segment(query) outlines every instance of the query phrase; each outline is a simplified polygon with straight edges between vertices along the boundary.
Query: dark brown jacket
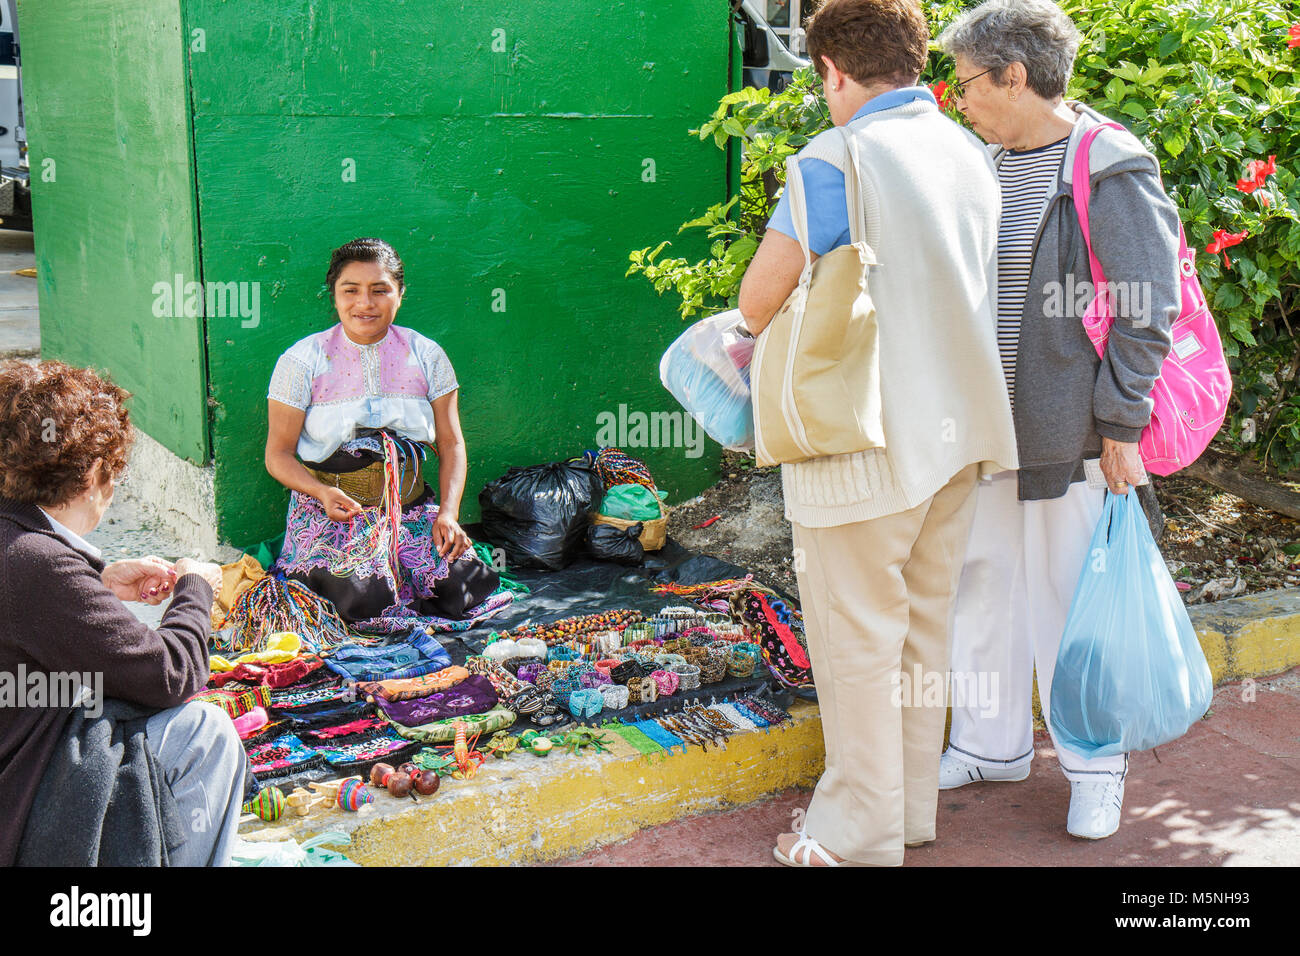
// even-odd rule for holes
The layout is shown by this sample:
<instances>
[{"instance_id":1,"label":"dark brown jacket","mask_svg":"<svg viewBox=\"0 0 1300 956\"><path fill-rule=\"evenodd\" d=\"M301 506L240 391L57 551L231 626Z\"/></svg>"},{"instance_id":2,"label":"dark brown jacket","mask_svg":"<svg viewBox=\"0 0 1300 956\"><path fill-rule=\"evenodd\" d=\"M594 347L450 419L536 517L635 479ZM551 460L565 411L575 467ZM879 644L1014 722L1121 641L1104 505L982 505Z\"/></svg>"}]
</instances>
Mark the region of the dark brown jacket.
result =
<instances>
[{"instance_id":1,"label":"dark brown jacket","mask_svg":"<svg viewBox=\"0 0 1300 956\"><path fill-rule=\"evenodd\" d=\"M102 674L102 695L161 710L179 705L203 687L209 676L207 641L210 631L211 586L198 574L187 574L178 579L171 602L157 631L140 621L100 580L104 562L74 548L54 531L40 508L0 498L0 677L15 682L21 664L27 673L77 672ZM0 706L0 833L0 865L12 866L44 768L63 731L72 708ZM22 705L24 688L17 687Z\"/></svg>"}]
</instances>

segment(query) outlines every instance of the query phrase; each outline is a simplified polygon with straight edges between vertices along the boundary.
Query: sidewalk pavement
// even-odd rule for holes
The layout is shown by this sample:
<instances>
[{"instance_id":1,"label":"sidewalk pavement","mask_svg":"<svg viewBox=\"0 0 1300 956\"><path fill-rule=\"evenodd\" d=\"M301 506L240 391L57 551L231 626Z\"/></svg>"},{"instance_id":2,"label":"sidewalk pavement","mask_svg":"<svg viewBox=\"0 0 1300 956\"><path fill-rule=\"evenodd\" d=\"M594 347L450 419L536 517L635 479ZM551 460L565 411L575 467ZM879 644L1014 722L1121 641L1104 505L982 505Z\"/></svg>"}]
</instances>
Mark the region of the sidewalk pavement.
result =
<instances>
[{"instance_id":1,"label":"sidewalk pavement","mask_svg":"<svg viewBox=\"0 0 1300 956\"><path fill-rule=\"evenodd\" d=\"M1217 687L1209 715L1177 742L1131 756L1122 824L1117 834L1100 842L1072 838L1064 830L1070 787L1059 772L1054 749L1045 730L1035 735L1036 758L1029 779L1019 783L982 783L940 793L937 842L907 851L905 866L1300 866L1300 667L1274 677ZM773 798L745 808L691 817L646 830L621 843L599 849L561 864L568 866L777 866L770 852L778 833L790 830L794 813L808 804L809 792L789 789Z\"/></svg>"}]
</instances>

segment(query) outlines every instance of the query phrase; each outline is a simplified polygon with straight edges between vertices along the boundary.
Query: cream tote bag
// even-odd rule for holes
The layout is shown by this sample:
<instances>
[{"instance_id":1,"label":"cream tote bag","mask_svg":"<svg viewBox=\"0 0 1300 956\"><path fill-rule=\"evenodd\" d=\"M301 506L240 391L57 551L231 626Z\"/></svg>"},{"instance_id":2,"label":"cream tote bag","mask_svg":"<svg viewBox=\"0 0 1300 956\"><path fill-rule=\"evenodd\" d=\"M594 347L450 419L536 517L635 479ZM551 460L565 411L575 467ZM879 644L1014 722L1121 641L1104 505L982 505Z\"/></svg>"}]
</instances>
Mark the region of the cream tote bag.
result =
<instances>
[{"instance_id":1,"label":"cream tote bag","mask_svg":"<svg viewBox=\"0 0 1300 956\"><path fill-rule=\"evenodd\" d=\"M879 376L879 347L875 308L868 287L868 273L877 258L866 241L865 213L859 180L858 149L852 134L841 129L846 152L845 181L851 244L834 249L813 263L809 246L806 199L796 156L786 159L787 179L794 228L805 257L805 266L795 289L757 339L750 368L757 465L765 466L884 447Z\"/></svg>"}]
</instances>

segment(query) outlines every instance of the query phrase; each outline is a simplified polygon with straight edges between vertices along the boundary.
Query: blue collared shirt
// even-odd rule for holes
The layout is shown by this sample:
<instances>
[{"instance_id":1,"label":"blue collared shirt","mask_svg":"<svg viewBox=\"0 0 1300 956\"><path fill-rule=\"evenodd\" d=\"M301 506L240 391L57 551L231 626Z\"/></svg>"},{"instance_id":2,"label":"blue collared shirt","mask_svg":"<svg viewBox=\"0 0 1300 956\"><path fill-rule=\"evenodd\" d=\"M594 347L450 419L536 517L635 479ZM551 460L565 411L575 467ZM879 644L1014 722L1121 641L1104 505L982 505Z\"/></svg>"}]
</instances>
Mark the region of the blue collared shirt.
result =
<instances>
[{"instance_id":1,"label":"blue collared shirt","mask_svg":"<svg viewBox=\"0 0 1300 956\"><path fill-rule=\"evenodd\" d=\"M819 256L851 242L843 172L824 160L810 159L798 161L803 180L808 219L810 249ZM938 105L929 87L913 86L894 89L872 98L855 113L849 124L871 113L901 106L916 100L927 100ZM782 194L767 226L797 240L788 201L788 188Z\"/></svg>"}]
</instances>

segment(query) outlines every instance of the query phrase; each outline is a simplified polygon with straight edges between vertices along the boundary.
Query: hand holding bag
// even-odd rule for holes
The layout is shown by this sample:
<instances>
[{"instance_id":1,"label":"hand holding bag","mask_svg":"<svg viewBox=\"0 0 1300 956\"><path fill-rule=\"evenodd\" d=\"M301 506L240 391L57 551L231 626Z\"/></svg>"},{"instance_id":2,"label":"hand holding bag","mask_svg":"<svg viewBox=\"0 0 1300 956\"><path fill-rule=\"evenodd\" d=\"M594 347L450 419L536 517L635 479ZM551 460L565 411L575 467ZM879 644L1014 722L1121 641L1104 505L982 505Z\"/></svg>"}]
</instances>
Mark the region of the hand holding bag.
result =
<instances>
[{"instance_id":1,"label":"hand holding bag","mask_svg":"<svg viewBox=\"0 0 1300 956\"><path fill-rule=\"evenodd\" d=\"M879 346L875 307L868 288L868 270L878 262L866 239L865 209L861 194L857 146L852 133L840 128L846 151L844 170L851 244L833 249L813 263L809 246L806 202L797 155L787 159L787 183L793 222L806 261L797 286L756 341L750 370L757 465L767 466L884 447L879 374Z\"/></svg>"}]
</instances>

